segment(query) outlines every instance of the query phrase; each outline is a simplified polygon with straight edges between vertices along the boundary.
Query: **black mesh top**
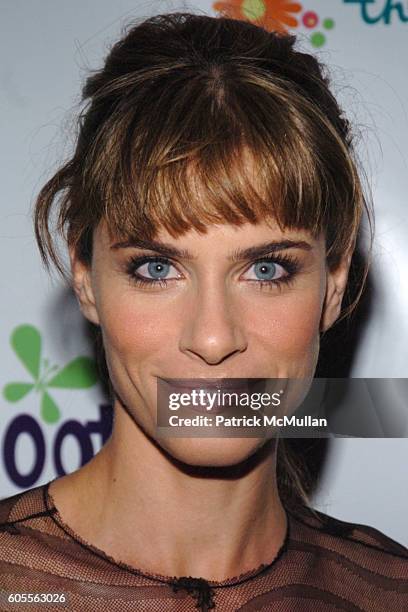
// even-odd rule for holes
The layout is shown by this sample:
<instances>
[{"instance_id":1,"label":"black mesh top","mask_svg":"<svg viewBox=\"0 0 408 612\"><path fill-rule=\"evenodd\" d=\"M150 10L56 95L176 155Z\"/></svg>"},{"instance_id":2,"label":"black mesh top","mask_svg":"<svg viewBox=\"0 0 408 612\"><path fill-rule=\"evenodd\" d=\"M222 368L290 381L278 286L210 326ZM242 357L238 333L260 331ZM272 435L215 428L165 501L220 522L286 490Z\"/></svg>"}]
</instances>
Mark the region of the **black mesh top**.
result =
<instances>
[{"instance_id":1,"label":"black mesh top","mask_svg":"<svg viewBox=\"0 0 408 612\"><path fill-rule=\"evenodd\" d=\"M306 509L295 514L287 512L288 528L284 543L273 562L236 577L220 582L210 582L194 578L173 578L149 573L115 560L77 535L62 519L48 491L49 482L0 501L0 610L21 612L71 610L77 612L114 611L163 612L182 612L213 609L228 612L237 611L314 612L331 611L408 612L408 549L371 527L344 522L322 513L312 514ZM14 593L25 594L26 599L37 597L35 603L22 603L23 596L14 596L20 603L8 602L9 595ZM62 592L66 601L60 601Z\"/></svg>"}]
</instances>

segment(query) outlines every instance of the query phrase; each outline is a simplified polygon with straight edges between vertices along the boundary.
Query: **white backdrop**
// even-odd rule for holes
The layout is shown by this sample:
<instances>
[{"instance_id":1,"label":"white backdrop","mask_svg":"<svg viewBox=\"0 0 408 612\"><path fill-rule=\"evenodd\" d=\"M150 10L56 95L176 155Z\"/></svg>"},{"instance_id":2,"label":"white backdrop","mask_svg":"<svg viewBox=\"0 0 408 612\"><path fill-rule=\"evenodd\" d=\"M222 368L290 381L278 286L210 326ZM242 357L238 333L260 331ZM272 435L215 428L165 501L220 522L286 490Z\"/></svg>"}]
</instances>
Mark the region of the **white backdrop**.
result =
<instances>
[{"instance_id":1,"label":"white backdrop","mask_svg":"<svg viewBox=\"0 0 408 612\"><path fill-rule=\"evenodd\" d=\"M68 153L73 142L70 127L86 70L100 67L109 45L117 39L123 26L133 18L183 8L215 14L210 1L186 5L158 2L140 3L127 0L29 0L0 0L1 46L0 87L1 121L1 190L0 227L1 270L0 389L13 382L35 383L35 376L19 360L9 341L15 329L22 325L35 326L41 338L41 358L61 367L76 357L90 354L82 320L73 299L56 278L53 282L41 266L34 240L30 215L33 201L41 185ZM297 16L300 25L292 30L300 35L302 47L314 52L331 67L335 91L361 134L360 153L373 189L377 223L373 276L376 287L376 302L351 374L356 377L408 377L408 275L408 215L407 211L408 171L406 143L408 134L408 83L404 61L407 52L408 2L400 2L400 10L390 8L392 3L379 0L365 7L364 1L306 0ZM56 389L49 391L61 414L52 424L40 414L42 390L33 389L17 402L10 402L3 392L0 398L0 498L53 479L57 469L69 472L78 467L82 453L97 452L102 442L103 419L99 407L104 401L102 391L95 385L88 389ZM408 448L407 439L337 439L333 443L314 506L345 520L373 525L407 546L406 519L408 512L407 462ZM324 34L324 44L316 48L310 40L319 42L318 32ZM272 8L275 0L264 0ZM328 17L335 23L322 23Z\"/></svg>"}]
</instances>

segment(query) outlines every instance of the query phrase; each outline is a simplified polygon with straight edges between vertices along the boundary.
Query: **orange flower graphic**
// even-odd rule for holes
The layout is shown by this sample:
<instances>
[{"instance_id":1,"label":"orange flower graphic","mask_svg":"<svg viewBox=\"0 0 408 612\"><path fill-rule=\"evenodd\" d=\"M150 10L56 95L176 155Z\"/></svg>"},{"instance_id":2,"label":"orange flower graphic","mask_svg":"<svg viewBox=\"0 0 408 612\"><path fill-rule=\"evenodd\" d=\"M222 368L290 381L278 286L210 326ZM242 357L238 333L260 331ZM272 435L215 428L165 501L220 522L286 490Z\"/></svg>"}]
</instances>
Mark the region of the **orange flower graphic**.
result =
<instances>
[{"instance_id":1,"label":"orange flower graphic","mask_svg":"<svg viewBox=\"0 0 408 612\"><path fill-rule=\"evenodd\" d=\"M285 33L289 27L296 28L298 24L295 14L301 12L303 6L299 3L288 0L230 0L226 2L215 2L213 5L214 10L221 15L227 17L240 20L248 21L261 26L267 29Z\"/></svg>"}]
</instances>

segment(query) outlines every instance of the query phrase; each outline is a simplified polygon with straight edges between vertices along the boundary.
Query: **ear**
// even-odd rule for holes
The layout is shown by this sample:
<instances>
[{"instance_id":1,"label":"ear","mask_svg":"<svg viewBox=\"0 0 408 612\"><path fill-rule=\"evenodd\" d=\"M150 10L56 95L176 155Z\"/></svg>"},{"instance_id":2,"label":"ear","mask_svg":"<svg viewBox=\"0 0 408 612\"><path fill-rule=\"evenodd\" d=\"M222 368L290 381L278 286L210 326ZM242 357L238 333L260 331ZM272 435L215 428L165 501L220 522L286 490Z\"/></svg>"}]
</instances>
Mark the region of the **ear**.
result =
<instances>
[{"instance_id":1,"label":"ear","mask_svg":"<svg viewBox=\"0 0 408 612\"><path fill-rule=\"evenodd\" d=\"M347 282L352 254L351 249L341 260L337 267L332 270L329 269L327 273L326 292L322 312L320 324L320 331L325 332L332 326L340 315L342 302Z\"/></svg>"},{"instance_id":2,"label":"ear","mask_svg":"<svg viewBox=\"0 0 408 612\"><path fill-rule=\"evenodd\" d=\"M91 280L91 269L90 265L85 263L79 259L74 249L70 249L69 253L70 257L73 288L77 298L81 311L88 320L96 325L99 325L99 318L96 306L94 293Z\"/></svg>"}]
</instances>

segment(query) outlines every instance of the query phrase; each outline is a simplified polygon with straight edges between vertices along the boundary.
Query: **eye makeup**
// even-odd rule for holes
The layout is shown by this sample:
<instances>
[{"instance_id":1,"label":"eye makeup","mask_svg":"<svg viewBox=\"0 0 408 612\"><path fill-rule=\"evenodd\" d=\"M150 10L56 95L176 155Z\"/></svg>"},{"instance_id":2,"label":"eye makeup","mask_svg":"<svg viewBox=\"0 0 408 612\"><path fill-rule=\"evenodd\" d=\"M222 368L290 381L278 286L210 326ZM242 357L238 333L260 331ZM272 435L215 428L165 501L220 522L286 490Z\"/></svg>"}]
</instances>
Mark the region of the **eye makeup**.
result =
<instances>
[{"instance_id":1,"label":"eye makeup","mask_svg":"<svg viewBox=\"0 0 408 612\"><path fill-rule=\"evenodd\" d=\"M302 265L299 259L293 255L286 254L282 255L275 253L276 254L264 256L252 262L247 271L256 265L264 263L277 265L282 268L283 272L282 275L277 278L267 279L245 279L246 282L255 283L255 286L260 290L282 290L284 286L291 286L295 280L298 273L300 272Z\"/></svg>"},{"instance_id":2,"label":"eye makeup","mask_svg":"<svg viewBox=\"0 0 408 612\"><path fill-rule=\"evenodd\" d=\"M246 268L245 273L249 271L254 265L265 263L269 265L271 263L282 268L283 272L278 278L266 279L243 279L253 284L260 290L272 290L280 289L293 283L302 266L298 258L293 255L275 253L272 255L266 255L253 261L250 266ZM183 279L174 275L170 278L155 278L145 276L140 273L140 268L147 264L159 264L159 267L174 267L177 271L177 267L169 258L157 255L140 255L138 256L132 256L125 262L125 273L134 286L144 289L159 289L168 287L170 283L176 282ZM158 272L163 273L160 269Z\"/></svg>"}]
</instances>

